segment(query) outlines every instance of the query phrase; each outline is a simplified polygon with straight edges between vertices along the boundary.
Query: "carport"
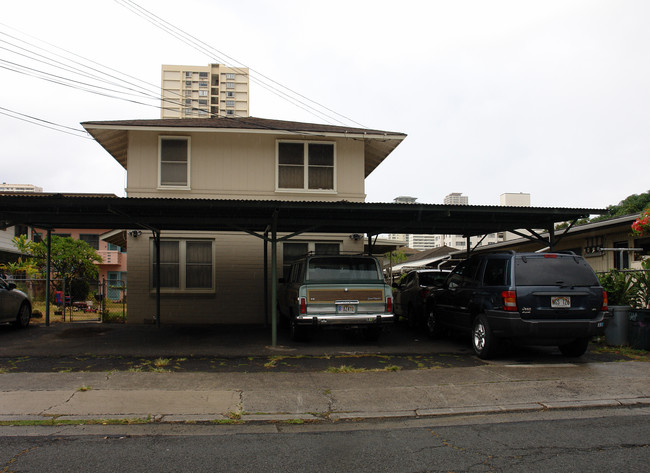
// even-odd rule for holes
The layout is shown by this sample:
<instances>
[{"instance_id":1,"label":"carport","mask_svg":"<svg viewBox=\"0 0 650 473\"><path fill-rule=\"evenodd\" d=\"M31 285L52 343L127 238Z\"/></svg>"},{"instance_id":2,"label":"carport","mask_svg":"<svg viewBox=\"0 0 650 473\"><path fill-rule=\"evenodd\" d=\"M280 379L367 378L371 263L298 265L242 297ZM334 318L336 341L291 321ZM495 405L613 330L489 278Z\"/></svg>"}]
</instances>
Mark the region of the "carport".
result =
<instances>
[{"instance_id":1,"label":"carport","mask_svg":"<svg viewBox=\"0 0 650 473\"><path fill-rule=\"evenodd\" d=\"M267 265L267 252L270 244L271 263L270 274L271 287L265 290L265 300L270 302L273 346L277 343L276 287L277 281L277 244L307 232L365 234L368 238L370 254L379 235L384 233L453 234L464 235L468 240L469 253L469 237L499 232L509 231L543 243L552 250L560 238L581 218L604 213L605 209L514 207L455 205L336 202L303 202L264 200L174 199L154 198L124 198L102 195L38 194L28 195L0 194L0 229L20 224L46 230L48 247L53 228L103 228L148 231L152 233L157 254L160 249L160 234L166 230L203 231L241 231L259 238L264 242L265 270ZM156 324L160 325L160 287L156 283ZM554 227L557 222L570 222L569 227L560 234L556 234ZM548 231L548 239L541 237L539 229ZM49 299L45 318L49 323ZM527 230L531 235L520 233L521 228ZM159 277L158 265L153 275Z\"/></svg>"}]
</instances>

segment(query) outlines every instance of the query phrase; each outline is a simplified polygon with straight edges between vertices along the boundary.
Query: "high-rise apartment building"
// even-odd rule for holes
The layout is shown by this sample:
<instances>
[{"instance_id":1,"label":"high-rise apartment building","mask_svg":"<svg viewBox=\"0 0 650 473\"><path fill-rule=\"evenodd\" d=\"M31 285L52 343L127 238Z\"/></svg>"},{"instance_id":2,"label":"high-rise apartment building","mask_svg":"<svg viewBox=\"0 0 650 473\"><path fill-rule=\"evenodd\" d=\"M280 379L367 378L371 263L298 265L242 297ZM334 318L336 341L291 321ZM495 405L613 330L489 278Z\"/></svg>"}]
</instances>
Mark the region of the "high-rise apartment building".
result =
<instances>
[{"instance_id":1,"label":"high-rise apartment building","mask_svg":"<svg viewBox=\"0 0 650 473\"><path fill-rule=\"evenodd\" d=\"M436 235L406 234L389 234L388 237L389 240L405 242L407 247L421 251L433 248L440 245L436 244ZM394 199L394 203L414 204L418 198L406 196L401 196Z\"/></svg>"},{"instance_id":2,"label":"high-rise apartment building","mask_svg":"<svg viewBox=\"0 0 650 473\"><path fill-rule=\"evenodd\" d=\"M42 193L44 188L29 184L12 184L2 183L0 186L0 192L5 192L28 193Z\"/></svg>"},{"instance_id":3,"label":"high-rise apartment building","mask_svg":"<svg viewBox=\"0 0 650 473\"><path fill-rule=\"evenodd\" d=\"M468 197L461 194L463 193L451 193L444 197L444 202L443 200L444 205L468 205Z\"/></svg>"},{"instance_id":4,"label":"high-rise apartment building","mask_svg":"<svg viewBox=\"0 0 650 473\"><path fill-rule=\"evenodd\" d=\"M249 68L228 67L221 64L211 64L206 66L163 65L161 77L161 118L197 118L220 117L249 117Z\"/></svg>"}]
</instances>

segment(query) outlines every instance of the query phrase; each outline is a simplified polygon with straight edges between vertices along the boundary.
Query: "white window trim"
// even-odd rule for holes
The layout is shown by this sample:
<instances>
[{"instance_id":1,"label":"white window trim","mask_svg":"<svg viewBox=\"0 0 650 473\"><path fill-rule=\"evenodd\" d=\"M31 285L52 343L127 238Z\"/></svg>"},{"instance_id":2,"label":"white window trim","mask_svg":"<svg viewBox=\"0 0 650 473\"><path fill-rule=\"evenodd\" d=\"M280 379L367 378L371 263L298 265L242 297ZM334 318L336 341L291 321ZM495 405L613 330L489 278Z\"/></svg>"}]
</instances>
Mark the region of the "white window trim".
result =
<instances>
[{"instance_id":1,"label":"white window trim","mask_svg":"<svg viewBox=\"0 0 650 473\"><path fill-rule=\"evenodd\" d=\"M158 176L157 178L158 190L191 190L191 137L187 136L163 135L158 136ZM166 139L185 140L187 144L187 185L183 186L165 185L161 184L161 178L162 166L161 157L162 141Z\"/></svg>"},{"instance_id":2,"label":"white window trim","mask_svg":"<svg viewBox=\"0 0 650 473\"><path fill-rule=\"evenodd\" d=\"M179 288L160 288L161 294L212 294L216 293L216 255L215 240L210 238L177 238L171 237L169 238L161 238L161 241L175 241L179 242ZM210 241L212 248L212 288L186 288L186 247L185 243L189 241ZM154 283L155 277L155 253L156 251L154 239L150 237L150 293L155 295L156 291Z\"/></svg>"},{"instance_id":3,"label":"white window trim","mask_svg":"<svg viewBox=\"0 0 650 473\"><path fill-rule=\"evenodd\" d=\"M337 149L336 142L330 141L321 141L285 140L276 140L276 145L275 154L276 158L275 167L275 184L276 192L283 193L299 193L322 194L337 194ZM308 189L308 158L306 150L308 144L329 144L333 146L333 189ZM304 155L305 159L303 163L303 188L279 188L279 143L302 143L304 147Z\"/></svg>"}]
</instances>

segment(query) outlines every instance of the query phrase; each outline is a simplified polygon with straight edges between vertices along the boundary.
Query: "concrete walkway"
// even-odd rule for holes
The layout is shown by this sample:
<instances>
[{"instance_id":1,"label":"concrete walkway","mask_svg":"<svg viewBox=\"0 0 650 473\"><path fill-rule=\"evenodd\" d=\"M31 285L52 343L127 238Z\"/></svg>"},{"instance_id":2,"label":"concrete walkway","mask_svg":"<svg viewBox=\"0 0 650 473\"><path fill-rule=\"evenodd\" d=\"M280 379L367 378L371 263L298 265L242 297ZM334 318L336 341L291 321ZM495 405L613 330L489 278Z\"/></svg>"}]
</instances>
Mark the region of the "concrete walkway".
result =
<instances>
[{"instance_id":1,"label":"concrete walkway","mask_svg":"<svg viewBox=\"0 0 650 473\"><path fill-rule=\"evenodd\" d=\"M157 422L247 422L334 421L385 418L409 418L463 414L601 407L650 406L650 364L641 362L550 365L524 367L495 363L474 367L385 372L341 373L87 373L5 373L0 375L0 422L26 421L125 419L139 419Z\"/></svg>"}]
</instances>

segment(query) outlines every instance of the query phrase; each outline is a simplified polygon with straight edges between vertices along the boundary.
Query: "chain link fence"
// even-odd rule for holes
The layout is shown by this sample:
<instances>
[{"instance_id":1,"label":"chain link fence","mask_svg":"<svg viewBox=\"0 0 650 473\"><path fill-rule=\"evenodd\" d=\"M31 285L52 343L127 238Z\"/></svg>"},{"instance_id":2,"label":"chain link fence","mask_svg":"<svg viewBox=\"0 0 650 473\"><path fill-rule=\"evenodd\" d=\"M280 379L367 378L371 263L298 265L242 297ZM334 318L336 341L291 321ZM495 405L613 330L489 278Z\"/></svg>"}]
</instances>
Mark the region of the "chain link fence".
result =
<instances>
[{"instance_id":1,"label":"chain link fence","mask_svg":"<svg viewBox=\"0 0 650 473\"><path fill-rule=\"evenodd\" d=\"M126 322L126 281L108 281L104 280L98 281L76 280L67 285L64 280L50 280L50 322L91 322L122 323ZM33 309L33 323L46 323L46 279L23 279L9 278L19 289L27 294L32 302Z\"/></svg>"}]
</instances>

